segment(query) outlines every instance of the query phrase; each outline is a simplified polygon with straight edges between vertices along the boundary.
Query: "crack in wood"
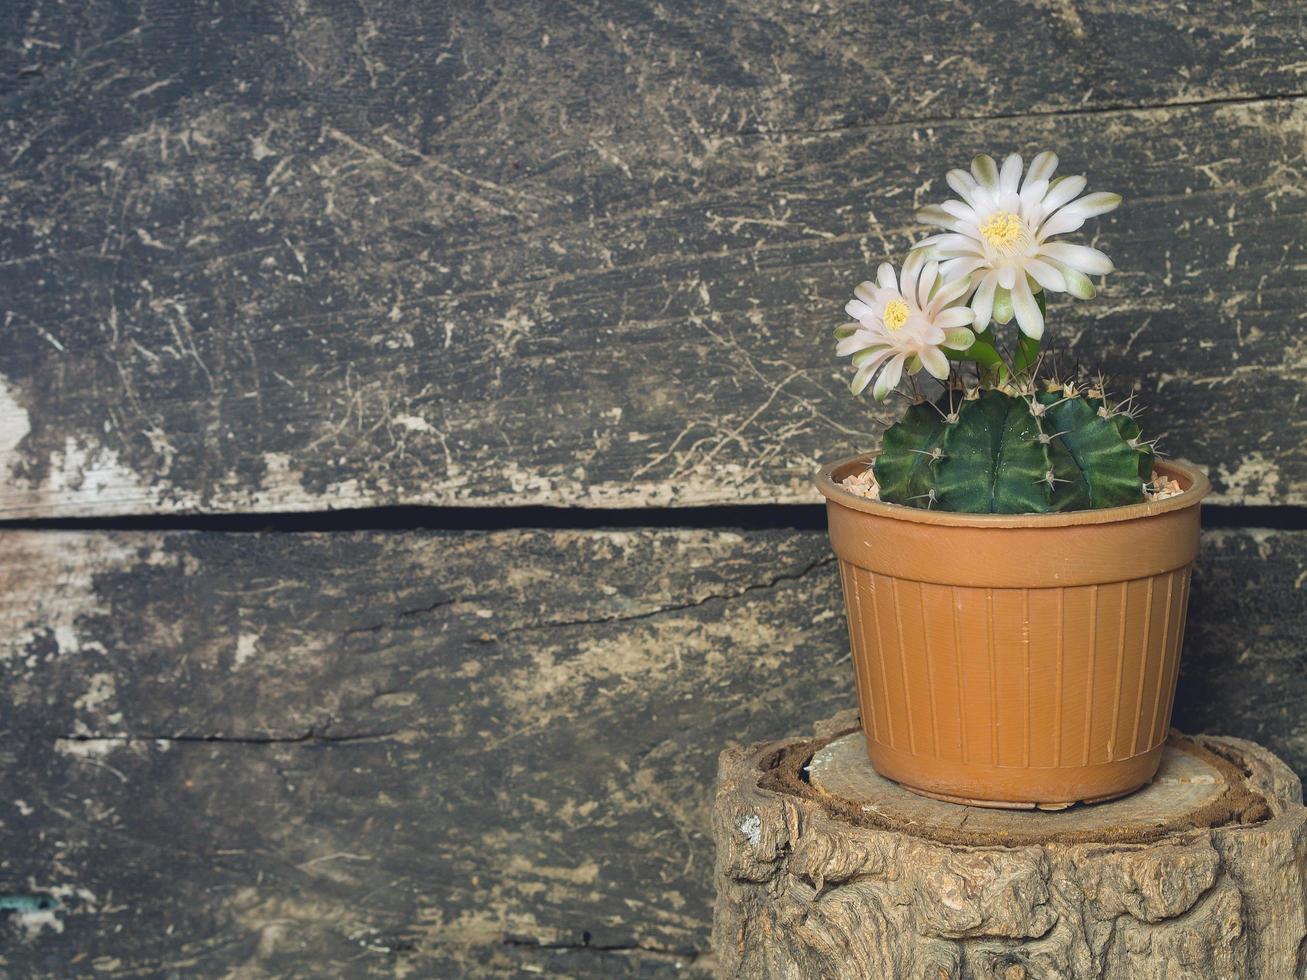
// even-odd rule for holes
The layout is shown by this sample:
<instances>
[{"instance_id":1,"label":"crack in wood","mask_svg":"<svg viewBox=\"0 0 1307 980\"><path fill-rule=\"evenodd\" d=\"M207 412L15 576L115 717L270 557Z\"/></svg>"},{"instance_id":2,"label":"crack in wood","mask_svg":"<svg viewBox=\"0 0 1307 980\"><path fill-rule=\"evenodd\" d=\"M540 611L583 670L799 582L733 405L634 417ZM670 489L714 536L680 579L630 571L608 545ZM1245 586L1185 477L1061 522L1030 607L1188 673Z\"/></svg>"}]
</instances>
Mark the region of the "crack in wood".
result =
<instances>
[{"instance_id":1,"label":"crack in wood","mask_svg":"<svg viewBox=\"0 0 1307 980\"><path fill-rule=\"evenodd\" d=\"M78 734L55 736L54 743L87 743L110 742L127 743L142 742L231 744L242 745L268 745L343 744L382 741L410 734L405 730L330 735L310 730L302 734L293 736L253 735L242 736L215 734L202 735L194 734L151 734L129 733L97 734Z\"/></svg>"},{"instance_id":2,"label":"crack in wood","mask_svg":"<svg viewBox=\"0 0 1307 980\"><path fill-rule=\"evenodd\" d=\"M734 593L713 593L692 601L666 606L644 612L626 615L550 621L513 627L497 635L503 637L521 633L549 629L631 622L651 619L670 613L697 608L714 601L731 601L757 591L765 591L785 582L799 581L816 569L832 564L836 559L833 554L811 562L798 572L780 574L762 583L754 583Z\"/></svg>"},{"instance_id":3,"label":"crack in wood","mask_svg":"<svg viewBox=\"0 0 1307 980\"><path fill-rule=\"evenodd\" d=\"M353 627L342 632L342 637L368 633L375 633L392 626L397 621L411 618L432 612L442 608L446 608L456 604L459 600L455 598L445 598L423 606L398 611L391 620L386 620L365 626Z\"/></svg>"}]
</instances>

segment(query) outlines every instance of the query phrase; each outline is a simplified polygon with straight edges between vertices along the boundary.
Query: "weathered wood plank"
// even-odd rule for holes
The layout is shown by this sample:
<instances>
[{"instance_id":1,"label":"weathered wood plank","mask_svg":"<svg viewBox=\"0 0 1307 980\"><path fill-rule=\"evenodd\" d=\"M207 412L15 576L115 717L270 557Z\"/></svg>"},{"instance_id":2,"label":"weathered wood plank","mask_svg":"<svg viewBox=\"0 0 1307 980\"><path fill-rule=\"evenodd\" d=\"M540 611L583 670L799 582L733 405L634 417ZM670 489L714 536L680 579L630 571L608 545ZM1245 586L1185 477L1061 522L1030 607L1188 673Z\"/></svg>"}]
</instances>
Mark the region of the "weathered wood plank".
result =
<instances>
[{"instance_id":1,"label":"weathered wood plank","mask_svg":"<svg viewBox=\"0 0 1307 980\"><path fill-rule=\"evenodd\" d=\"M837 582L821 533L666 530L312 535L9 533L0 538L0 759L7 791L0 805L0 895L54 894L62 908L7 916L0 967L22 976L63 977L90 964L112 977L150 974L296 976L502 975L516 970L594 976L704 974L710 917L712 857L707 819L714 761L721 746L800 730L854 701ZM1209 533L1197 577L1178 717L1185 726L1257 737L1305 772L1307 732L1300 712L1267 710L1268 700L1307 697L1302 593L1307 533Z\"/></svg>"},{"instance_id":2,"label":"weathered wood plank","mask_svg":"<svg viewBox=\"0 0 1307 980\"><path fill-rule=\"evenodd\" d=\"M9 535L4 567L12 596L3 719L11 804L0 808L5 827L25 843L0 855L6 890L55 889L69 901L62 932L3 949L14 972L80 953L118 963L121 975L181 958L280 977L314 950L303 975L432 972L428 960L571 959L578 974L603 975L624 950L662 965L706 948L712 855L700 816L712 752L686 757L686 734L713 728L712 739L756 737L799 703L829 710L848 696L837 641L797 673L792 658L808 643L808 621L777 596L794 590L819 610L830 581L819 535L635 532L587 534L273 536ZM817 631L839 639L830 611ZM65 895L75 883L95 896Z\"/></svg>"},{"instance_id":3,"label":"weathered wood plank","mask_svg":"<svg viewBox=\"0 0 1307 980\"><path fill-rule=\"evenodd\" d=\"M199 91L236 87L242 68L251 87L275 73L282 91L257 94L287 98L314 82L329 93L348 93L363 111L410 109L417 98L435 101L429 126L461 137L500 139L504 121L523 128L523 135L557 135L541 105L570 106L570 129L593 132L625 127L632 111L710 133L843 127L900 118L980 116L1106 108L1277 95L1301 91L1300 42L1307 23L1300 7L1284 0L1256 0L1238 7L1185 11L1161 0L1122 4L1112 0L1042 8L1002 2L976 11L938 0L891 12L871 10L853 0L797 4L734 0L709 6L681 0L652 4L630 0L543 5L515 0L426 8L386 1L363 10L333 1L311 10L275 3L252 8L220 0L204 5L155 0L129 8L104 0L17 0L5 7L5 43L0 49L0 95L21 94L51 82L104 101L120 96L124 118L169 106ZM126 99L154 76L177 77L176 83Z\"/></svg>"},{"instance_id":4,"label":"weathered wood plank","mask_svg":"<svg viewBox=\"0 0 1307 980\"><path fill-rule=\"evenodd\" d=\"M814 499L807 481L817 457L868 448L868 409L848 401L827 333L856 277L915 238L912 206L943 194L942 170L982 149L1061 147L1066 162L1129 200L1097 233L1121 268L1094 304L1055 311L1074 357L1160 389L1148 420L1174 453L1212 467L1219 500L1297 504L1307 501L1300 318L1305 126L1300 71L1307 30L1299 4L1258 3L1185 14L1163 3L987 7L983 17L940 3L876 18L859 5L690 4L410 6L324 4L313 11L93 3L71 12L40 1L19 12L6 59L42 73L9 77L2 125L13 150L0 159L0 477L0 516L312 508L396 503L634 505Z\"/></svg>"},{"instance_id":5,"label":"weathered wood plank","mask_svg":"<svg viewBox=\"0 0 1307 980\"><path fill-rule=\"evenodd\" d=\"M1269 746L1294 766L1301 777L1307 774L1307 612L1307 534L1250 530L1208 532L1204 539L1204 558L1193 582L1192 614L1181 669L1181 691L1177 701L1175 724L1185 730L1234 734Z\"/></svg>"}]
</instances>

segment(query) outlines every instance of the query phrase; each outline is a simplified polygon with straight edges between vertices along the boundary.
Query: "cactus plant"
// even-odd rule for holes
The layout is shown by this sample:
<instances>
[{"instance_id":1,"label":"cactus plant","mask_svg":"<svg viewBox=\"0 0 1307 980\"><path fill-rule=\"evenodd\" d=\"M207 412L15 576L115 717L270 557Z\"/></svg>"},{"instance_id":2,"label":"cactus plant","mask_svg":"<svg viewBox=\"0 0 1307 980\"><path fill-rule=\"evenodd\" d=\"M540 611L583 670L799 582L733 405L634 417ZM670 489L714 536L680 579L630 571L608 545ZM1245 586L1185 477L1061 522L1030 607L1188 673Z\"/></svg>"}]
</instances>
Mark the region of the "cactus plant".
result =
<instances>
[{"instance_id":1,"label":"cactus plant","mask_svg":"<svg viewBox=\"0 0 1307 980\"><path fill-rule=\"evenodd\" d=\"M887 430L873 468L882 500L916 507L975 513L1040 513L1125 505L1142 501L1153 458L1152 447L1140 440L1137 426L1127 412L1111 409L1103 398L1072 384L1057 384L1042 392L1011 393L996 389L947 392L938 402L921 401L909 407L903 418Z\"/></svg>"},{"instance_id":2,"label":"cactus plant","mask_svg":"<svg viewBox=\"0 0 1307 980\"><path fill-rule=\"evenodd\" d=\"M1112 262L1099 250L1054 239L1120 204L1118 194L1094 193L1077 198L1086 185L1084 177L1053 178L1057 156L1041 152L1022 179L1022 158L1012 153L1000 168L989 156L977 156L970 171L950 170L948 183L962 199L920 209L919 218L946 230L914 246L898 275L888 263L881 265L876 282L862 282L846 310L854 321L836 329L839 355L853 355L855 394L871 385L874 396L882 401L907 378L914 396L903 416L886 430L873 470L881 500L915 507L974 513L1042 513L1121 506L1145 500L1153 478L1154 448L1142 439L1132 406L1112 405L1099 384L1054 379L1040 385L1047 294L1066 291L1083 300L1095 295L1089 276L1112 272ZM1010 353L997 342L993 325L1016 320L1019 333ZM924 397L913 376L924 371L941 384L944 392Z\"/></svg>"}]
</instances>

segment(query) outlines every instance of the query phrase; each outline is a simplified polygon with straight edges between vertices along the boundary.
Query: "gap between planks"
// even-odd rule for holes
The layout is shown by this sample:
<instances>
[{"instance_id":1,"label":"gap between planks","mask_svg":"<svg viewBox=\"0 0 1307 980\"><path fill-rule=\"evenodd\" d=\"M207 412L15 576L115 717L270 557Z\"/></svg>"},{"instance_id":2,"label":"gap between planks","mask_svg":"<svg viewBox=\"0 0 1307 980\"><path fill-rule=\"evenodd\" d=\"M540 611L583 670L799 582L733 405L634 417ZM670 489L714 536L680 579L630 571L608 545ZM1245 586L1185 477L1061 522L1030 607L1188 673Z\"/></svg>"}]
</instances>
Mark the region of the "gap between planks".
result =
<instances>
[{"instance_id":1,"label":"gap between planks","mask_svg":"<svg viewBox=\"0 0 1307 980\"><path fill-rule=\"evenodd\" d=\"M447 507L407 505L296 512L163 514L110 517L82 517L0 520L0 531L191 531L225 533L322 533L327 532L429 530L476 531L521 530L581 530L627 528L671 528L766 530L826 530L825 504L732 504L682 507L624 508L553 507L544 505ZM1250 529L1307 531L1307 505L1259 505L1203 504L1202 523L1203 530Z\"/></svg>"}]
</instances>

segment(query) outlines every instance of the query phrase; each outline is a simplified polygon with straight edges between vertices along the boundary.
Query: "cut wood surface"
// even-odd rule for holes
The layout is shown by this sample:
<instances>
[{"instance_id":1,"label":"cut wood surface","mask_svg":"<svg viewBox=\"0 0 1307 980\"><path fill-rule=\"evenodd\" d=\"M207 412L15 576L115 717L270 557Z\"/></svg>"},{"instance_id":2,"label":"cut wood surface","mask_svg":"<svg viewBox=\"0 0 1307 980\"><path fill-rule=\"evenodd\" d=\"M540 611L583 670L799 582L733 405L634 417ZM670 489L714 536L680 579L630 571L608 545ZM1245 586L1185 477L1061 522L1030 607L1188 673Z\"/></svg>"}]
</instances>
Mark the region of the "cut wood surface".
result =
<instances>
[{"instance_id":1,"label":"cut wood surface","mask_svg":"<svg viewBox=\"0 0 1307 980\"><path fill-rule=\"evenodd\" d=\"M713 939L721 976L741 980L802 977L886 980L1164 980L1181 977L1239 980L1301 976L1307 937L1307 816L1299 780L1275 755L1248 741L1224 738L1173 739L1159 780L1126 799L1058 814L980 810L917 797L875 775L858 733L810 740L774 741L722 753L713 815L718 891ZM856 720L852 710L818 727L837 730ZM1197 804L1185 778L1205 780L1196 788L1213 798ZM1177 760L1185 755L1200 765L1198 772Z\"/></svg>"},{"instance_id":2,"label":"cut wood surface","mask_svg":"<svg viewBox=\"0 0 1307 980\"><path fill-rule=\"evenodd\" d=\"M1228 769L1186 740L1174 735L1165 749L1158 771L1146 788L1101 805L1077 805L1055 811L962 805L939 807L939 800L915 793L878 774L869 761L865 735L859 729L840 736L814 752L804 767L817 798L834 801L870 822L911 828L913 833L949 843L989 843L1016 846L1054 839L1126 843L1146 842L1196 822L1210 822L1202 815L1213 811L1225 819L1230 809L1219 805L1231 786Z\"/></svg>"},{"instance_id":3,"label":"cut wood surface","mask_svg":"<svg viewBox=\"0 0 1307 980\"><path fill-rule=\"evenodd\" d=\"M712 898L710 811L715 760L721 747L797 732L855 702L838 581L824 533L795 531L619 530L309 534L8 532L0 537L0 660L6 676L0 706L0 835L0 973L37 978L156 975L281 977L446 975L707 976ZM1307 534L1229 530L1205 536L1180 687L1178 724L1187 729L1252 736L1307 772L1302 590Z\"/></svg>"},{"instance_id":4,"label":"cut wood surface","mask_svg":"<svg viewBox=\"0 0 1307 980\"><path fill-rule=\"evenodd\" d=\"M613 506L816 500L809 481L818 458L870 448L876 411L849 398L829 334L854 283L926 231L911 221L913 207L946 195L942 173L980 151L1060 149L1066 169L1126 195L1126 207L1086 231L1119 265L1091 305L1060 297L1049 312L1068 357L1145 387L1148 428L1171 453L1210 467L1220 502L1307 503L1301 303L1304 203L1303 6L1289 1L1207 6L1186 12L1166 3L873 7L842 1L813 4L565 3L240 5L33 0L9 5L3 50L0 187L0 517L195 511L304 510L394 503Z\"/></svg>"}]
</instances>

